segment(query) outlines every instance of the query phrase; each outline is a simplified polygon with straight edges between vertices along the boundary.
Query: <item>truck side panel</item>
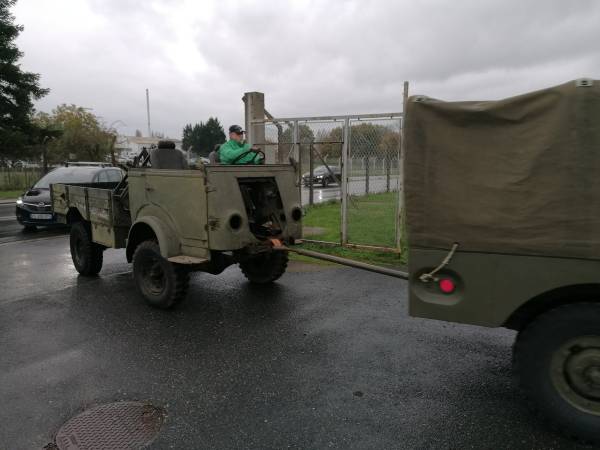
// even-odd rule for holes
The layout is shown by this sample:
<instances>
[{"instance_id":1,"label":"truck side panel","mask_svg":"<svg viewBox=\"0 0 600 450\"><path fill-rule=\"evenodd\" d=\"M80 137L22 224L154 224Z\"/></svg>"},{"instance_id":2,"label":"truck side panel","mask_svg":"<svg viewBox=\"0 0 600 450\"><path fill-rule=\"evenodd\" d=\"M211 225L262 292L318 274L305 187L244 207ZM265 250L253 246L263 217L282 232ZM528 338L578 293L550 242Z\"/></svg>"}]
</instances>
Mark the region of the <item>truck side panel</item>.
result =
<instances>
[{"instance_id":1,"label":"truck side panel","mask_svg":"<svg viewBox=\"0 0 600 450\"><path fill-rule=\"evenodd\" d=\"M457 288L452 294L443 294L436 282L423 283L419 278L421 274L429 272L439 265L448 254L448 250L440 250L411 248L409 258L411 278L410 289L410 304L409 309L412 316L479 325L496 327L503 326L514 311L532 299L560 288L588 285L600 285L600 261L571 258L551 258L545 257L467 252L457 252L446 267L436 274L439 279L446 278L453 280Z\"/></svg>"},{"instance_id":2,"label":"truck side panel","mask_svg":"<svg viewBox=\"0 0 600 450\"><path fill-rule=\"evenodd\" d=\"M179 243L178 250L171 250L174 254L164 255L169 257L183 255L204 258L209 257L208 246L206 192L204 171L194 170L176 170L145 169L141 170L129 170L129 202L133 224L146 216L156 217L178 236Z\"/></svg>"},{"instance_id":3,"label":"truck side panel","mask_svg":"<svg viewBox=\"0 0 600 450\"><path fill-rule=\"evenodd\" d=\"M52 188L52 197L53 209L63 223L67 223L69 211L76 210L81 218L90 222L93 241L107 247L120 248L124 247L130 222L129 214L121 208L118 202L114 197L112 189L96 188L75 185L55 184Z\"/></svg>"}]
</instances>

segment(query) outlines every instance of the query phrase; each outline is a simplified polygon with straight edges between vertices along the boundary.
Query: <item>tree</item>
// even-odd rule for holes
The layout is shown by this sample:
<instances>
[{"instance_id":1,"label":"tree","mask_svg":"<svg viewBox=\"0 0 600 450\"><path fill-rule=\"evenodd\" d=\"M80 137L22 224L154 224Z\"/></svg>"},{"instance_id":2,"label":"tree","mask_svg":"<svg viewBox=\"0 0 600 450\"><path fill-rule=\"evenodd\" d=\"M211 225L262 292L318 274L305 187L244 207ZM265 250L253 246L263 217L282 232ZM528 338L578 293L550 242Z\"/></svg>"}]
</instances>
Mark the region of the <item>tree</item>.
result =
<instances>
[{"instance_id":1,"label":"tree","mask_svg":"<svg viewBox=\"0 0 600 450\"><path fill-rule=\"evenodd\" d=\"M188 124L183 128L182 143L182 147L184 151L191 150L195 155L207 156L213 149L215 145L225 142L226 138L223 128L217 118L210 117L206 123L201 122L194 125Z\"/></svg>"},{"instance_id":2,"label":"tree","mask_svg":"<svg viewBox=\"0 0 600 450\"><path fill-rule=\"evenodd\" d=\"M78 106L63 104L54 109L47 119L54 129L62 130L59 138L51 141L48 146L49 160L55 162L71 159L93 161L105 161L110 153L115 136L101 124L95 115Z\"/></svg>"},{"instance_id":3,"label":"tree","mask_svg":"<svg viewBox=\"0 0 600 450\"><path fill-rule=\"evenodd\" d=\"M22 26L14 24L14 17L8 9L16 4L16 0L0 0L0 159L20 157L27 145L32 132L31 119L34 111L32 102L46 95L49 91L39 86L39 74L22 71L19 61L23 54L16 46L14 42L22 30Z\"/></svg>"},{"instance_id":4,"label":"tree","mask_svg":"<svg viewBox=\"0 0 600 450\"><path fill-rule=\"evenodd\" d=\"M293 125L291 123L285 130L281 131L282 128L278 128L278 143L279 143L277 151L278 153L277 160L279 163L283 163L287 161L288 156L293 156L297 159L297 155L290 155L291 150L294 143ZM301 159L306 162L309 158L310 144L314 143L315 139L313 130L307 124L300 124L299 127L299 135L298 135L300 146L302 153Z\"/></svg>"},{"instance_id":5,"label":"tree","mask_svg":"<svg viewBox=\"0 0 600 450\"><path fill-rule=\"evenodd\" d=\"M221 144L225 142L226 138L224 130L217 118L210 117L204 125L204 127L201 133L201 139L200 143L201 149L200 154L207 156L212 151L216 144Z\"/></svg>"},{"instance_id":6,"label":"tree","mask_svg":"<svg viewBox=\"0 0 600 450\"><path fill-rule=\"evenodd\" d=\"M379 144L378 149L378 154L386 157L387 158L393 159L398 157L400 150L401 140L401 136L399 131L388 130L383 136Z\"/></svg>"},{"instance_id":7,"label":"tree","mask_svg":"<svg viewBox=\"0 0 600 450\"><path fill-rule=\"evenodd\" d=\"M61 137L62 135L62 130L56 126L49 114L40 112L36 115L32 121L32 132L29 139L31 152L37 156L41 156L44 174L48 172L48 146L50 142Z\"/></svg>"},{"instance_id":8,"label":"tree","mask_svg":"<svg viewBox=\"0 0 600 450\"><path fill-rule=\"evenodd\" d=\"M318 141L323 143L320 147L321 154L325 157L330 158L341 158L341 151L343 143L343 127L335 127L328 132L322 131L317 138Z\"/></svg>"},{"instance_id":9,"label":"tree","mask_svg":"<svg viewBox=\"0 0 600 450\"><path fill-rule=\"evenodd\" d=\"M350 151L353 156L362 157L368 157L377 156L383 136L390 130L387 127L380 125L369 123L359 123L361 124L352 125L351 128Z\"/></svg>"}]
</instances>

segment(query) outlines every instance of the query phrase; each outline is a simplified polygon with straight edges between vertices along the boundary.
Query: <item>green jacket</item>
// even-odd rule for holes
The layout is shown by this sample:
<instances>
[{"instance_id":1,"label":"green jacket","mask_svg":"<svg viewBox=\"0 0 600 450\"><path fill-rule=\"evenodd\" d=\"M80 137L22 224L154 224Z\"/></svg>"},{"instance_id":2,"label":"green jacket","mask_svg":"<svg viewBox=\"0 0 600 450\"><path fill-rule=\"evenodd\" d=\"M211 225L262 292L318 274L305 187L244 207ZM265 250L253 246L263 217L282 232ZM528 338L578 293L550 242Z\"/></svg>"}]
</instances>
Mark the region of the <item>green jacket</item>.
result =
<instances>
[{"instance_id":1,"label":"green jacket","mask_svg":"<svg viewBox=\"0 0 600 450\"><path fill-rule=\"evenodd\" d=\"M219 150L220 164L233 164L238 156L250 150L251 145L246 143L243 144L231 139L222 145ZM235 164L261 164L261 157L255 153L251 152L236 161Z\"/></svg>"}]
</instances>

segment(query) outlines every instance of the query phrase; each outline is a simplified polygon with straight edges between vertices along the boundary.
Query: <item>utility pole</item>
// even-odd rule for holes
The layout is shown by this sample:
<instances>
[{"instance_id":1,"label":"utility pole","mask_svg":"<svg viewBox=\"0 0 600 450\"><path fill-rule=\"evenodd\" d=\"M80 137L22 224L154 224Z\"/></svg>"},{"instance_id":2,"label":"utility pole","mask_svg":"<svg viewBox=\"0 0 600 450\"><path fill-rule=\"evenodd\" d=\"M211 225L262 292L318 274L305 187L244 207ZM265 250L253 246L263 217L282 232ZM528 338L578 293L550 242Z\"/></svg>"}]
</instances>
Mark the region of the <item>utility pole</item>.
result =
<instances>
[{"instance_id":1,"label":"utility pole","mask_svg":"<svg viewBox=\"0 0 600 450\"><path fill-rule=\"evenodd\" d=\"M149 98L149 91L150 90L146 89L146 94L147 114L147 121L148 133L148 137L152 137L151 132L150 117Z\"/></svg>"}]
</instances>

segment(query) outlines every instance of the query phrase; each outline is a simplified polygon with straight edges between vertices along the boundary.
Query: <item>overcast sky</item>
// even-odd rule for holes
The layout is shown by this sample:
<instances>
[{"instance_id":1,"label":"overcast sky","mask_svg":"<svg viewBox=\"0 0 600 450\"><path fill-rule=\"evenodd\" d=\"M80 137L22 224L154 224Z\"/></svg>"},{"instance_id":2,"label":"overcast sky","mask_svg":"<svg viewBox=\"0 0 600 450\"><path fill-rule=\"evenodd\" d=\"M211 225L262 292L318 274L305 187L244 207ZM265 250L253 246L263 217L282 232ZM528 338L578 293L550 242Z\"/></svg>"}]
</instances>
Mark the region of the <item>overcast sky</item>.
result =
<instances>
[{"instance_id":1,"label":"overcast sky","mask_svg":"<svg viewBox=\"0 0 600 450\"><path fill-rule=\"evenodd\" d=\"M268 111L277 116L318 115L400 111L402 107L402 83L409 80L411 94L424 94L445 100L490 99L505 97L583 77L600 78L600 1L530 0L461 0L361 1L138 0L19 0L14 10L17 22L26 28L17 43L24 52L23 68L40 73L42 85L52 92L37 104L38 110L49 111L59 103L71 103L90 108L108 124L120 119L128 126L119 129L132 134L136 128L146 132L145 88L150 88L152 129L179 138L184 124L217 116L225 126L243 122L242 94L247 91L264 91Z\"/></svg>"}]
</instances>

